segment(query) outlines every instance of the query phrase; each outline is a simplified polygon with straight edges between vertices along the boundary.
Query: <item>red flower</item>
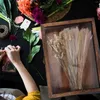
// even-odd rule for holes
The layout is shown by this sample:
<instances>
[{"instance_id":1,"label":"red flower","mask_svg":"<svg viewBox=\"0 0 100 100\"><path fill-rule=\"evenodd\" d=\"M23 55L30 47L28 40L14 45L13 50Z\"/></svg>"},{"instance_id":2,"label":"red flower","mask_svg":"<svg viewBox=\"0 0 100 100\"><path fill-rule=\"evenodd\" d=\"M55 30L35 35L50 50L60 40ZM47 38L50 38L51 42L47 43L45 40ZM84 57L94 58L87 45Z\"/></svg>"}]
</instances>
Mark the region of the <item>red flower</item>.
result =
<instances>
[{"instance_id":1,"label":"red flower","mask_svg":"<svg viewBox=\"0 0 100 100\"><path fill-rule=\"evenodd\" d=\"M62 2L62 0L56 0L57 4L61 4Z\"/></svg>"},{"instance_id":2,"label":"red flower","mask_svg":"<svg viewBox=\"0 0 100 100\"><path fill-rule=\"evenodd\" d=\"M41 9L39 7L35 7L32 11L32 17L34 18L35 22L40 23L38 24L43 24L46 18L43 13Z\"/></svg>"},{"instance_id":3,"label":"red flower","mask_svg":"<svg viewBox=\"0 0 100 100\"><path fill-rule=\"evenodd\" d=\"M10 35L9 39L12 40L16 40L18 38L14 35Z\"/></svg>"}]
</instances>

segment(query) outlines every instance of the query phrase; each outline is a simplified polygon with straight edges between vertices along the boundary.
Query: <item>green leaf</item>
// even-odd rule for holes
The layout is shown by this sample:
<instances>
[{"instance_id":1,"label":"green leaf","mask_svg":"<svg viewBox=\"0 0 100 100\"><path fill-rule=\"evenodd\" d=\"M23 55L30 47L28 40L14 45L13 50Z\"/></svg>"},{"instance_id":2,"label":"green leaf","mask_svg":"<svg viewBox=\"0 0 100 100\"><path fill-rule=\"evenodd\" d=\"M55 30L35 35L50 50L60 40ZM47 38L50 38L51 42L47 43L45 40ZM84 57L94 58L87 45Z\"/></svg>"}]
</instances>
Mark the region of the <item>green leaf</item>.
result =
<instances>
[{"instance_id":1,"label":"green leaf","mask_svg":"<svg viewBox=\"0 0 100 100\"><path fill-rule=\"evenodd\" d=\"M1 18L9 23L10 23L10 19L6 17L6 16L1 13L0 14L0 18Z\"/></svg>"},{"instance_id":2,"label":"green leaf","mask_svg":"<svg viewBox=\"0 0 100 100\"><path fill-rule=\"evenodd\" d=\"M33 45L36 45L39 41L39 37L36 37L36 38Z\"/></svg>"},{"instance_id":3,"label":"green leaf","mask_svg":"<svg viewBox=\"0 0 100 100\"><path fill-rule=\"evenodd\" d=\"M30 37L31 31L32 30L28 29L23 33L23 38L29 42L30 41Z\"/></svg>"},{"instance_id":4,"label":"green leaf","mask_svg":"<svg viewBox=\"0 0 100 100\"><path fill-rule=\"evenodd\" d=\"M29 55L28 56L28 63L31 63L32 60L35 55L39 52L40 48L40 46L38 45L36 46L34 46L31 51Z\"/></svg>"},{"instance_id":5,"label":"green leaf","mask_svg":"<svg viewBox=\"0 0 100 100\"><path fill-rule=\"evenodd\" d=\"M33 35L30 29L27 29L26 32L23 33L23 38L29 42L30 44L30 45L34 42L35 38L36 38L34 34Z\"/></svg>"},{"instance_id":6,"label":"green leaf","mask_svg":"<svg viewBox=\"0 0 100 100\"><path fill-rule=\"evenodd\" d=\"M35 40L36 36L35 35L31 33L30 40L30 46Z\"/></svg>"},{"instance_id":7,"label":"green leaf","mask_svg":"<svg viewBox=\"0 0 100 100\"><path fill-rule=\"evenodd\" d=\"M5 7L6 9L7 17L9 17L12 21L12 16L11 5L11 1L9 0L4 0ZM16 0L14 0L14 1L15 1Z\"/></svg>"},{"instance_id":8,"label":"green leaf","mask_svg":"<svg viewBox=\"0 0 100 100\"><path fill-rule=\"evenodd\" d=\"M0 14L0 18L6 21L7 23L8 21L9 27L9 32L11 29L11 20L1 13Z\"/></svg>"},{"instance_id":9,"label":"green leaf","mask_svg":"<svg viewBox=\"0 0 100 100\"><path fill-rule=\"evenodd\" d=\"M52 6L52 5L54 1L55 0L48 0L47 2L43 2L43 3L40 7L40 8L45 9L46 9Z\"/></svg>"},{"instance_id":10,"label":"green leaf","mask_svg":"<svg viewBox=\"0 0 100 100\"><path fill-rule=\"evenodd\" d=\"M62 2L59 6L56 2L56 0L55 0L52 5L53 6L49 6L51 7L47 9L44 9L46 15L49 17L61 10L63 9L73 1L74 0L62 0Z\"/></svg>"},{"instance_id":11,"label":"green leaf","mask_svg":"<svg viewBox=\"0 0 100 100\"><path fill-rule=\"evenodd\" d=\"M0 0L0 12L6 16L7 16L7 13L6 8L4 2L4 0Z\"/></svg>"}]
</instances>

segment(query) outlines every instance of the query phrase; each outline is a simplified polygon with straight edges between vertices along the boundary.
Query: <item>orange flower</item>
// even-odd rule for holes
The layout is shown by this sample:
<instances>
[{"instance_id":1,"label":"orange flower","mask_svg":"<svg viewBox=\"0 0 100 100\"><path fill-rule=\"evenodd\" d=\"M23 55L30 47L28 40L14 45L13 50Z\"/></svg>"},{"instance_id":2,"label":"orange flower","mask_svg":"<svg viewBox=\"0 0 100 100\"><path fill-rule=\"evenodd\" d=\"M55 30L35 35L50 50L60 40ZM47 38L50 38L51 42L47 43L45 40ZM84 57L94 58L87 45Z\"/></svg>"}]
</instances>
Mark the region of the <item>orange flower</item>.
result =
<instances>
[{"instance_id":1,"label":"orange flower","mask_svg":"<svg viewBox=\"0 0 100 100\"><path fill-rule=\"evenodd\" d=\"M30 17L32 16L31 9L31 4L30 0L19 0L17 1L18 5L18 8L21 13L26 15Z\"/></svg>"}]
</instances>

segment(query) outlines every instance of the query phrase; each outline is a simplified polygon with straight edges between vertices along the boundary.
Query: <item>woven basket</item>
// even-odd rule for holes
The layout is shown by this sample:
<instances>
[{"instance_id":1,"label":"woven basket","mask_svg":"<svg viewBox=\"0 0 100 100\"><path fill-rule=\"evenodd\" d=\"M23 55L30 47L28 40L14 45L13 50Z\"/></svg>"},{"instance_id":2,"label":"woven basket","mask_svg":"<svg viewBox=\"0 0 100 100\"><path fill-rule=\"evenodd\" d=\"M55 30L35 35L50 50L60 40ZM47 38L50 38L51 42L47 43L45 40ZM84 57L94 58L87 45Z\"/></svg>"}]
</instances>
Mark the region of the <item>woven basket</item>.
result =
<instances>
[{"instance_id":1,"label":"woven basket","mask_svg":"<svg viewBox=\"0 0 100 100\"><path fill-rule=\"evenodd\" d=\"M69 6L68 4L66 8L65 6L65 9L56 13L49 17L48 18L46 21L46 23L54 22L59 20L63 18L69 11L71 7L71 4L69 4Z\"/></svg>"},{"instance_id":2,"label":"woven basket","mask_svg":"<svg viewBox=\"0 0 100 100\"><path fill-rule=\"evenodd\" d=\"M46 21L44 22L46 23L55 22L61 19L68 13L70 9L72 4L70 3L71 4L67 5L68 6L64 8L64 10L59 11L52 15L53 16L48 17ZM24 15L27 17L31 20L33 21L35 20L31 17L26 16L28 15Z\"/></svg>"}]
</instances>

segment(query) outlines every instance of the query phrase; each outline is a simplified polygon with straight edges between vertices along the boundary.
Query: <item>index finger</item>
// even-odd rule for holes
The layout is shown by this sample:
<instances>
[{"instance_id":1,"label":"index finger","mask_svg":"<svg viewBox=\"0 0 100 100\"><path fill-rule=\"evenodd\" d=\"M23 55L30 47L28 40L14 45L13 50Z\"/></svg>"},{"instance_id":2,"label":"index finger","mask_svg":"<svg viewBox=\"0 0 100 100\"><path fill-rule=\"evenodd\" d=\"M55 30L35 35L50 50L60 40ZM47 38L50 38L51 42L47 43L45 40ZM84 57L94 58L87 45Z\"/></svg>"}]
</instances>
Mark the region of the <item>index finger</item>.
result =
<instances>
[{"instance_id":1,"label":"index finger","mask_svg":"<svg viewBox=\"0 0 100 100\"><path fill-rule=\"evenodd\" d=\"M1 50L0 48L0 54L5 52L5 50Z\"/></svg>"}]
</instances>

